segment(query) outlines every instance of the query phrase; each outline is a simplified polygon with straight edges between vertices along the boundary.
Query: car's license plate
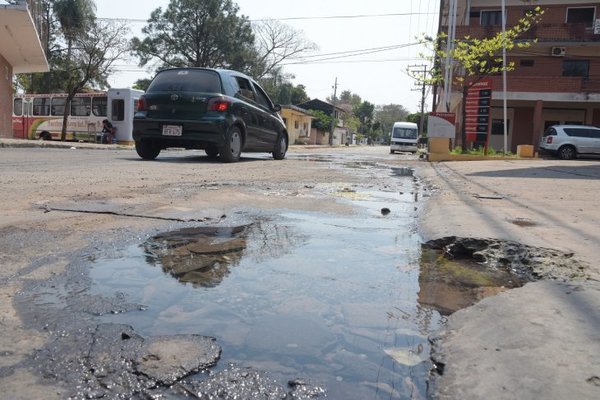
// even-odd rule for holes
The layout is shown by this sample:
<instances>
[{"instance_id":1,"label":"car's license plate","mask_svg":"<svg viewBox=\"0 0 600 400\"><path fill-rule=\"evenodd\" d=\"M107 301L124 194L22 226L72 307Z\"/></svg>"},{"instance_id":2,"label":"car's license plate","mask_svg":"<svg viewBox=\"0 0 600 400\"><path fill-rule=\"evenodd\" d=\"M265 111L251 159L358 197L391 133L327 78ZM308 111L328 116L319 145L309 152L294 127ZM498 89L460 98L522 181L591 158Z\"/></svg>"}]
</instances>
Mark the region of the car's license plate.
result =
<instances>
[{"instance_id":1,"label":"car's license plate","mask_svg":"<svg viewBox=\"0 0 600 400\"><path fill-rule=\"evenodd\" d=\"M164 125L162 129L162 135L167 136L182 136L182 126L176 125Z\"/></svg>"}]
</instances>

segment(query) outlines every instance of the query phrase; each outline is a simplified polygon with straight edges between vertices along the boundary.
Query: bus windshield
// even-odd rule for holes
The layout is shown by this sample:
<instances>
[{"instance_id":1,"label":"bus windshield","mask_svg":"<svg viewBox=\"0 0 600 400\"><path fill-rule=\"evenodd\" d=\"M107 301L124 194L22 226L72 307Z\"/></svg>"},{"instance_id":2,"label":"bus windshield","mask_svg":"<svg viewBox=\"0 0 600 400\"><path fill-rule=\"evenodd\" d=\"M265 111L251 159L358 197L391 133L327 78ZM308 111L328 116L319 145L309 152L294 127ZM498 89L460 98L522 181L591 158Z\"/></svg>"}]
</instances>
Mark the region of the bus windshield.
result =
<instances>
[{"instance_id":1,"label":"bus windshield","mask_svg":"<svg viewBox=\"0 0 600 400\"><path fill-rule=\"evenodd\" d=\"M417 139L417 135L418 135L417 129L411 128L394 127L392 136L393 138L402 139Z\"/></svg>"}]
</instances>

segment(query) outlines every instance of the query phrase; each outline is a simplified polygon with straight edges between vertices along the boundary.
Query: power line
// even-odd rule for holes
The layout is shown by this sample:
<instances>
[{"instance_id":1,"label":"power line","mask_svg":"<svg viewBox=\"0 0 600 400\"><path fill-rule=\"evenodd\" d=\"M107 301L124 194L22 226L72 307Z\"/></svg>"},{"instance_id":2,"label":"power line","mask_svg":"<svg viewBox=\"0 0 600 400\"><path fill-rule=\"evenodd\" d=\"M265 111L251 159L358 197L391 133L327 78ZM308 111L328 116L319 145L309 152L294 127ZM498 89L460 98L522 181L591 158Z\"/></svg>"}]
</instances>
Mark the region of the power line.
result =
<instances>
[{"instance_id":1,"label":"power line","mask_svg":"<svg viewBox=\"0 0 600 400\"><path fill-rule=\"evenodd\" d=\"M260 22L272 20L282 21L301 20L312 20L335 19L346 19L369 18L378 18L402 16L423 15L437 15L437 12L431 12L420 12L398 13L374 14L339 15L325 16L311 16L289 17L271 18L249 19L250 22ZM139 23L147 23L148 19L130 18L100 17L95 19L109 21L121 21Z\"/></svg>"}]
</instances>

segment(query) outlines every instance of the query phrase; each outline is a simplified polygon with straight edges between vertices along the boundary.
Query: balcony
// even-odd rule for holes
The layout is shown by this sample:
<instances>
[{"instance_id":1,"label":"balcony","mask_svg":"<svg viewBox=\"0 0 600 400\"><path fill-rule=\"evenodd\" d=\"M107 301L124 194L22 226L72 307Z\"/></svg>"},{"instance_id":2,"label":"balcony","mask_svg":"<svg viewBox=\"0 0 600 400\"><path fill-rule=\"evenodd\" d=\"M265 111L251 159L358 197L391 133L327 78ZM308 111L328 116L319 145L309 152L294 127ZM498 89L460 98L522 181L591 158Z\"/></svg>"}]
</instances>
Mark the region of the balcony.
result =
<instances>
[{"instance_id":1,"label":"balcony","mask_svg":"<svg viewBox=\"0 0 600 400\"><path fill-rule=\"evenodd\" d=\"M0 38L0 53L8 62L13 68L13 73L47 72L49 69L44 49L43 42L40 37L40 32L45 32L42 27L41 8L40 2L36 0L17 0L8 4L0 3Z\"/></svg>"},{"instance_id":2,"label":"balcony","mask_svg":"<svg viewBox=\"0 0 600 400\"><path fill-rule=\"evenodd\" d=\"M550 93L600 93L600 77L584 78L580 77L546 76L513 76L509 75L507 78L507 86L508 92L527 92ZM498 92L502 91L502 76L492 76L493 84L493 91Z\"/></svg>"},{"instance_id":3,"label":"balcony","mask_svg":"<svg viewBox=\"0 0 600 400\"><path fill-rule=\"evenodd\" d=\"M585 43L595 42L600 44L600 34L594 34L594 29L582 23L571 24L561 23L540 23L528 31L522 34L521 39L536 39L540 42L553 43L578 43L587 42ZM463 38L467 36L475 38L481 38L490 37L502 31L500 26L471 26L456 26L456 38ZM442 31L447 31L447 27L442 27Z\"/></svg>"}]
</instances>

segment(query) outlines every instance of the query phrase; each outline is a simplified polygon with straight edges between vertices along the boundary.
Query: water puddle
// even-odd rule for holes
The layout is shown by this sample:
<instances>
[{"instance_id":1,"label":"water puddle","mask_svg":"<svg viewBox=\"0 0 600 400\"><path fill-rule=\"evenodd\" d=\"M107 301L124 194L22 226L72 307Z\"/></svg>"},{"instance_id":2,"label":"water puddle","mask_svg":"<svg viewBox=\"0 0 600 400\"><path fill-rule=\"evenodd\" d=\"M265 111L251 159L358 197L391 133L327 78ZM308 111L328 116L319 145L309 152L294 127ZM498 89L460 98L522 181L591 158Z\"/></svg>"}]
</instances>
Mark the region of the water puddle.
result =
<instances>
[{"instance_id":1,"label":"water puddle","mask_svg":"<svg viewBox=\"0 0 600 400\"><path fill-rule=\"evenodd\" d=\"M188 228L156 235L140 245L128 248L122 258L97 260L91 270L92 294L109 296L116 291L124 293L130 303L143 304L146 310L100 317L106 322L129 324L142 336L198 334L215 337L223 350L217 369L226 368L230 363L266 371L281 382L297 379L308 379L326 389L329 398L358 399L395 399L410 398L412 392L425 395L430 368L428 334L438 329L443 318L436 310L420 305L416 298L419 291L420 238L415 230L414 199L412 193L342 190L335 195L360 207L357 215L336 215L320 213L284 212L275 216L257 216L244 225ZM384 216L380 210L385 207L391 212Z\"/></svg>"},{"instance_id":2,"label":"water puddle","mask_svg":"<svg viewBox=\"0 0 600 400\"><path fill-rule=\"evenodd\" d=\"M267 374L284 387L287 382L309 382L317 394L323 388L329 398L353 400L426 398L431 368L429 335L438 331L447 315L484 297L523 283L510 269L493 268L476 257L479 243L447 241L424 246L416 228L420 189L410 169L397 168L390 173L404 178L393 190L383 191L341 186L332 188L328 198L319 200L351 203L356 212L350 215L281 210L276 213L246 211L211 225L197 225L156 234L144 241L120 250L116 256L90 260L89 289L65 286L65 292L52 297L62 286L53 283L43 284L28 304L49 308L53 306L89 315L112 327L130 326L139 338L194 338L199 335L215 338L222 351L212 374L225 377L256 373L244 371L248 367ZM198 390L215 383L206 381L206 373L187 378L185 384Z\"/></svg>"}]
</instances>

